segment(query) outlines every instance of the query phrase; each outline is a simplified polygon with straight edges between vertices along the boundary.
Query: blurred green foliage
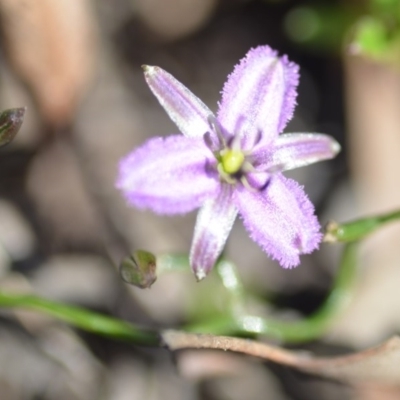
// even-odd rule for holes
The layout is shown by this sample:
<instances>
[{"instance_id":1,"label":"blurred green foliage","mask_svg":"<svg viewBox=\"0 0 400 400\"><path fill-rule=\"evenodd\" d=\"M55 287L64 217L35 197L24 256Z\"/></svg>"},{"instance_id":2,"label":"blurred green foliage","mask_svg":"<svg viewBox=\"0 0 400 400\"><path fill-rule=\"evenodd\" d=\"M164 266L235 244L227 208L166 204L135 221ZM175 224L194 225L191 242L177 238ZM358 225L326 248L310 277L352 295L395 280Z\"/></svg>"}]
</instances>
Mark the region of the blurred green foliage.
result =
<instances>
[{"instance_id":1,"label":"blurred green foliage","mask_svg":"<svg viewBox=\"0 0 400 400\"><path fill-rule=\"evenodd\" d=\"M334 2L327 4L305 2L292 8L285 17L284 28L287 34L293 41L318 51L332 51L339 52L343 49L353 54L363 56L379 62L400 66L400 0L366 0L357 2Z\"/></svg>"}]
</instances>

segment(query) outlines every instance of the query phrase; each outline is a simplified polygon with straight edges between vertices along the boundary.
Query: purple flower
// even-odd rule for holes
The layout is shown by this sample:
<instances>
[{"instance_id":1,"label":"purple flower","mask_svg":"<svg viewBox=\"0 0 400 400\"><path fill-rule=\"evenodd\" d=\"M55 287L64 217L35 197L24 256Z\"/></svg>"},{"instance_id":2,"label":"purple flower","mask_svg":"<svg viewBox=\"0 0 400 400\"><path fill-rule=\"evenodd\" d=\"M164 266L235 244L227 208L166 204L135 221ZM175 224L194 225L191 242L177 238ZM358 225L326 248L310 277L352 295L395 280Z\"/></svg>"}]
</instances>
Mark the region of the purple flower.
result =
<instances>
[{"instance_id":1,"label":"purple flower","mask_svg":"<svg viewBox=\"0 0 400 400\"><path fill-rule=\"evenodd\" d=\"M164 138L153 138L124 158L120 163L117 187L121 189L129 204L143 209L148 208L159 214L182 214L201 207L198 215L190 255L190 263L198 280L203 279L213 267L224 246L237 214L241 215L244 224L252 239L285 268L297 266L300 262L299 255L311 252L317 248L321 240L320 226L314 212L314 207L298 183L285 177L281 172L334 157L340 149L338 143L328 135L305 133L280 134L292 116L296 100L298 80L298 66L266 46L261 46L249 51L245 58L237 65L225 84L217 116L199 99L172 76L158 67L144 66L146 80L150 88L183 135L175 135Z\"/></svg>"}]
</instances>

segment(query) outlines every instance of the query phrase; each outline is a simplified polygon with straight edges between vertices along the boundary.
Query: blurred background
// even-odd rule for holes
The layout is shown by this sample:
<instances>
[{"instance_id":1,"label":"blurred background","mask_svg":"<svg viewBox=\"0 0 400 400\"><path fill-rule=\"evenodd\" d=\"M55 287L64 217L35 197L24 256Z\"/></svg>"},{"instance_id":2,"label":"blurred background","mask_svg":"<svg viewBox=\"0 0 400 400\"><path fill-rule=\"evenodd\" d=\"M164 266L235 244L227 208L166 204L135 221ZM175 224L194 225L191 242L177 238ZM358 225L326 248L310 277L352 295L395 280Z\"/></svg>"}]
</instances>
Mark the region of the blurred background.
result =
<instances>
[{"instance_id":1,"label":"blurred background","mask_svg":"<svg viewBox=\"0 0 400 400\"><path fill-rule=\"evenodd\" d=\"M196 213L181 217L162 217L128 208L114 185L119 159L148 138L178 132L145 84L141 64L158 65L174 75L215 111L225 77L250 48L266 43L300 65L301 77L296 113L286 132L319 132L334 136L344 149L335 160L293 171L290 175L302 183L316 207L322 225L329 220L344 221L371 213L389 211L400 206L398 174L400 167L400 6L398 0L311 1L281 0L0 0L0 109L27 106L24 123L14 142L0 151L0 290L33 293L153 327L176 327L207 312L207 302L218 308L218 288L212 278L198 284L191 273L173 272L161 275L150 290L142 290L123 284L116 267L122 258L139 247L157 254L188 252ZM0 400L183 399L348 399L399 398L397 387L384 392L366 391L365 387L349 387L304 376L284 368L232 354L205 352L185 352L173 358L166 350L135 347L79 331L44 316L19 310L7 310L0 313ZM400 330L400 297L398 293L400 251L398 226L390 226L366 241L360 259L359 277L351 306L323 339L302 347L323 355L349 352L379 343ZM237 264L241 278L248 289L267 300L261 314L273 313L288 319L308 314L317 309L333 282L341 247L324 245L319 252L303 257L300 268L285 271L272 261L251 241L238 220L227 244L227 256Z\"/></svg>"}]
</instances>

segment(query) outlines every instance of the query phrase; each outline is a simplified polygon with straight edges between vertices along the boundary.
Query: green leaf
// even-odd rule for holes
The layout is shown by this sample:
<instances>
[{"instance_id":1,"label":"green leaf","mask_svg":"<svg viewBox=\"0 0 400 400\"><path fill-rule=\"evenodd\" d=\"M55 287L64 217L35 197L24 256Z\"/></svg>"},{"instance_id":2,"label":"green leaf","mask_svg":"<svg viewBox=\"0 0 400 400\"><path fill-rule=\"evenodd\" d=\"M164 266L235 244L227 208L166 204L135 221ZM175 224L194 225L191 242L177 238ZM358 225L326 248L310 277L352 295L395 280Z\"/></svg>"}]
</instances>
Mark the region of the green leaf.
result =
<instances>
[{"instance_id":1,"label":"green leaf","mask_svg":"<svg viewBox=\"0 0 400 400\"><path fill-rule=\"evenodd\" d=\"M131 341L137 344L148 345L159 345L159 337L157 333L137 327L131 323L97 313L75 306L68 305L31 295L25 295L0 292L0 307L18 307L38 311L54 317L87 331L95 333L102 336L123 340Z\"/></svg>"}]
</instances>

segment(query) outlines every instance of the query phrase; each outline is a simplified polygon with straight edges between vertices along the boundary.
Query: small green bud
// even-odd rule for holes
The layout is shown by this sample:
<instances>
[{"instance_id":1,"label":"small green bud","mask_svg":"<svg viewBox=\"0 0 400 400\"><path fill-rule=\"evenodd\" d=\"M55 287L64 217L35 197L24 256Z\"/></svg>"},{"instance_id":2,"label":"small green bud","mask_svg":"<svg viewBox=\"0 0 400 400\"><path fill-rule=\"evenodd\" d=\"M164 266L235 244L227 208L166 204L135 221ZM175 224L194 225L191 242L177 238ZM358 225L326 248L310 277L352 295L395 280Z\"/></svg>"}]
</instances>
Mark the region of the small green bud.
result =
<instances>
[{"instance_id":1,"label":"small green bud","mask_svg":"<svg viewBox=\"0 0 400 400\"><path fill-rule=\"evenodd\" d=\"M128 257L123 260L122 261L119 269L121 278L127 283L131 284L140 288L150 288L157 278L156 273L156 257L152 253L142 250L137 250Z\"/></svg>"},{"instance_id":2,"label":"small green bud","mask_svg":"<svg viewBox=\"0 0 400 400\"><path fill-rule=\"evenodd\" d=\"M14 138L19 130L22 124L24 115L26 108L22 107L23 108L18 108L10 109L3 111L0 115L0 147L4 146L11 142Z\"/></svg>"}]
</instances>

